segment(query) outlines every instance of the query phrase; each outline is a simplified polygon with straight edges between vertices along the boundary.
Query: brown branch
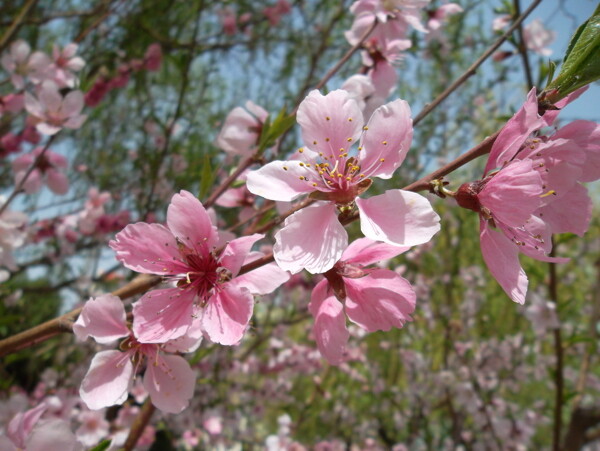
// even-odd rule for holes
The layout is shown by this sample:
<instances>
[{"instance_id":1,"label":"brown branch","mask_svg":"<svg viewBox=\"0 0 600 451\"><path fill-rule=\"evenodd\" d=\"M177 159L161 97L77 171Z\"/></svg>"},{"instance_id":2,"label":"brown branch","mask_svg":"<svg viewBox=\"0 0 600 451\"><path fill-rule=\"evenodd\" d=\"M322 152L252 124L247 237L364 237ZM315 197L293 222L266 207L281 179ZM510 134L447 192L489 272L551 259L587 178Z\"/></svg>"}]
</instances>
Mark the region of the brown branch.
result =
<instances>
[{"instance_id":1,"label":"brown branch","mask_svg":"<svg viewBox=\"0 0 600 451\"><path fill-rule=\"evenodd\" d=\"M53 141L57 135L51 136L42 150L28 169L17 185L16 185L11 194L4 204L0 208L0 215L4 212L17 195L22 191L25 184L27 180L33 171L43 159L46 152Z\"/></svg>"},{"instance_id":2,"label":"brown branch","mask_svg":"<svg viewBox=\"0 0 600 451\"><path fill-rule=\"evenodd\" d=\"M2 340L0 340L0 357L46 340L64 332L72 332L72 325L81 311L80 307L65 314L22 332ZM123 299L142 293L160 282L161 278L157 276L144 275L140 275L124 286L111 293Z\"/></svg>"},{"instance_id":3,"label":"brown branch","mask_svg":"<svg viewBox=\"0 0 600 451\"><path fill-rule=\"evenodd\" d=\"M241 173L253 164L259 161L259 157L255 154L241 161L237 168L215 189L204 203L205 208L211 207L216 201L229 187L229 186L235 182Z\"/></svg>"},{"instance_id":4,"label":"brown branch","mask_svg":"<svg viewBox=\"0 0 600 451\"><path fill-rule=\"evenodd\" d=\"M519 37L519 41L517 46L520 56L522 60L524 71L526 78L528 86L527 92L534 86L531 68L527 51L524 38L523 31L522 23L519 23L517 31ZM516 16L520 15L520 0L513 0L514 7Z\"/></svg>"},{"instance_id":5,"label":"brown branch","mask_svg":"<svg viewBox=\"0 0 600 451\"><path fill-rule=\"evenodd\" d=\"M556 360L556 367L554 376L555 392L554 418L553 421L553 451L560 451L561 447L562 417L562 412L564 401L564 350L562 342L562 336L560 326L553 330L554 344L554 349ZM558 281L555 263L549 263L549 294L551 302L555 303L557 315L558 313ZM554 257L554 241L550 255Z\"/></svg>"},{"instance_id":6,"label":"brown branch","mask_svg":"<svg viewBox=\"0 0 600 451\"><path fill-rule=\"evenodd\" d=\"M9 27L0 39L0 52L2 52L8 44L11 39L18 30L26 16L34 5L37 3L37 0L28 0L21 10L12 22Z\"/></svg>"},{"instance_id":7,"label":"brown branch","mask_svg":"<svg viewBox=\"0 0 600 451\"><path fill-rule=\"evenodd\" d=\"M149 422L153 414L156 409L152 403L149 396L144 403L130 430L129 434L123 447L123 451L130 451L134 449L138 441Z\"/></svg>"},{"instance_id":8,"label":"brown branch","mask_svg":"<svg viewBox=\"0 0 600 451\"><path fill-rule=\"evenodd\" d=\"M426 105L420 113L415 118L412 125L416 125L422 120L453 92L469 78L474 75L481 64L499 48L512 34L520 25L523 21L539 4L543 0L534 0L528 9L514 22L512 26L481 55L466 71L435 99L431 103Z\"/></svg>"}]
</instances>

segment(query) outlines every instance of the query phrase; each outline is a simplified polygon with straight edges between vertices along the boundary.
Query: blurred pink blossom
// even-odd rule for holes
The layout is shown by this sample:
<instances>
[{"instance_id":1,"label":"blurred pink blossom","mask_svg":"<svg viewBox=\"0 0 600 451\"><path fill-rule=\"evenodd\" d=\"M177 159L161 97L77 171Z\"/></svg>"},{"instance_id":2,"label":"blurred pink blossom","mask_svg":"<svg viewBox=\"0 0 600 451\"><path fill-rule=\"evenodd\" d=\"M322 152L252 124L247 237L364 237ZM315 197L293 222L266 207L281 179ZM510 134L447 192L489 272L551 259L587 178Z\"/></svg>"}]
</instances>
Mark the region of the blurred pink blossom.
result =
<instances>
[{"instance_id":1,"label":"blurred pink blossom","mask_svg":"<svg viewBox=\"0 0 600 451\"><path fill-rule=\"evenodd\" d=\"M66 158L48 149L44 152L44 147L36 147L29 153L20 156L15 159L12 164L15 180L15 184L19 184L29 168L35 163L35 167L28 177L25 181L23 187L27 194L38 192L45 183L50 190L57 194L62 195L67 193L69 187L69 183L64 171L68 166L68 162Z\"/></svg>"}]
</instances>

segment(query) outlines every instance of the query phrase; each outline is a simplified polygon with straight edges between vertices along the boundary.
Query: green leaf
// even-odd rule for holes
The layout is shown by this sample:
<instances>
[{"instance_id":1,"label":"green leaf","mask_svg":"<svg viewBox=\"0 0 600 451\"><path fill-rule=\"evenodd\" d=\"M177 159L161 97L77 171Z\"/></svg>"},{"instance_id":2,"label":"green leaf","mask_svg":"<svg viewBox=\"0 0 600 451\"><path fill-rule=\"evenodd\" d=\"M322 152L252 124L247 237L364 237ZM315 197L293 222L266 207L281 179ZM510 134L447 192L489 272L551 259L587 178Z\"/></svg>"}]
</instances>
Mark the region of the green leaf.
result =
<instances>
[{"instance_id":1,"label":"green leaf","mask_svg":"<svg viewBox=\"0 0 600 451\"><path fill-rule=\"evenodd\" d=\"M90 451L104 451L109 448L111 441L107 439L101 442L97 445L89 450Z\"/></svg>"},{"instance_id":2,"label":"green leaf","mask_svg":"<svg viewBox=\"0 0 600 451\"><path fill-rule=\"evenodd\" d=\"M295 115L287 115L285 109L282 109L274 120L271 122L269 116L264 124L259 142L259 154L271 146L275 145L276 141L295 124L296 120Z\"/></svg>"},{"instance_id":3,"label":"green leaf","mask_svg":"<svg viewBox=\"0 0 600 451\"><path fill-rule=\"evenodd\" d=\"M589 19L580 26L572 38L565 56L561 70L557 78L552 81L544 91L546 100L552 103L555 103L572 92L600 78L600 4Z\"/></svg>"},{"instance_id":4,"label":"green leaf","mask_svg":"<svg viewBox=\"0 0 600 451\"><path fill-rule=\"evenodd\" d=\"M213 184L216 172L212 169L210 157L208 154L205 154L204 161L201 172L200 185L200 189L199 198L203 199L203 198L207 197L209 191Z\"/></svg>"}]
</instances>

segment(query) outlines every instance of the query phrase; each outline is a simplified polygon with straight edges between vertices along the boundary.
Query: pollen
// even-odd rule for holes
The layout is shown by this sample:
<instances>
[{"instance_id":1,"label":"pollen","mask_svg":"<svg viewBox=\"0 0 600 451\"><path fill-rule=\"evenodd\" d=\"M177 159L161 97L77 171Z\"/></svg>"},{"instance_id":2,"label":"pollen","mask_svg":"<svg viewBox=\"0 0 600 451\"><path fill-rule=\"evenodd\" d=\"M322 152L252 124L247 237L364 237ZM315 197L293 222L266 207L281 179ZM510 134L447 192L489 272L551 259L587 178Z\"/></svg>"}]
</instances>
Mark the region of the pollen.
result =
<instances>
[{"instance_id":1,"label":"pollen","mask_svg":"<svg viewBox=\"0 0 600 451\"><path fill-rule=\"evenodd\" d=\"M351 181L351 177L347 176L349 177L346 177L347 182L348 181Z\"/></svg>"},{"instance_id":2,"label":"pollen","mask_svg":"<svg viewBox=\"0 0 600 451\"><path fill-rule=\"evenodd\" d=\"M299 176L299 179L302 180L306 180L306 177L302 176Z\"/></svg>"},{"instance_id":3,"label":"pollen","mask_svg":"<svg viewBox=\"0 0 600 451\"><path fill-rule=\"evenodd\" d=\"M346 150L342 147L342 148L339 149L339 152L342 153Z\"/></svg>"},{"instance_id":4,"label":"pollen","mask_svg":"<svg viewBox=\"0 0 600 451\"><path fill-rule=\"evenodd\" d=\"M369 130L368 129L368 126L364 126L363 129L365 131Z\"/></svg>"},{"instance_id":5,"label":"pollen","mask_svg":"<svg viewBox=\"0 0 600 451\"><path fill-rule=\"evenodd\" d=\"M389 143L386 141L382 141L383 146L384 145L387 145Z\"/></svg>"},{"instance_id":6,"label":"pollen","mask_svg":"<svg viewBox=\"0 0 600 451\"><path fill-rule=\"evenodd\" d=\"M386 159L382 158L381 157L380 162L384 162L385 160Z\"/></svg>"},{"instance_id":7,"label":"pollen","mask_svg":"<svg viewBox=\"0 0 600 451\"><path fill-rule=\"evenodd\" d=\"M332 119L328 116L326 116L326 120L329 121Z\"/></svg>"},{"instance_id":8,"label":"pollen","mask_svg":"<svg viewBox=\"0 0 600 451\"><path fill-rule=\"evenodd\" d=\"M302 168L303 167L306 165L302 162L299 162L299 164Z\"/></svg>"},{"instance_id":9,"label":"pollen","mask_svg":"<svg viewBox=\"0 0 600 451\"><path fill-rule=\"evenodd\" d=\"M299 153L303 153L304 151L304 149L303 148L299 148L298 151ZM316 140L314 143L316 144Z\"/></svg>"},{"instance_id":10,"label":"pollen","mask_svg":"<svg viewBox=\"0 0 600 451\"><path fill-rule=\"evenodd\" d=\"M313 145L317 145L317 141L315 139L313 142Z\"/></svg>"},{"instance_id":11,"label":"pollen","mask_svg":"<svg viewBox=\"0 0 600 451\"><path fill-rule=\"evenodd\" d=\"M362 178L366 177L365 176L364 172L363 174L360 174L361 179Z\"/></svg>"},{"instance_id":12,"label":"pollen","mask_svg":"<svg viewBox=\"0 0 600 451\"><path fill-rule=\"evenodd\" d=\"M330 138L325 138L325 141L328 142L330 141Z\"/></svg>"},{"instance_id":13,"label":"pollen","mask_svg":"<svg viewBox=\"0 0 600 451\"><path fill-rule=\"evenodd\" d=\"M353 139L350 137L348 138L347 139L348 142L352 142Z\"/></svg>"},{"instance_id":14,"label":"pollen","mask_svg":"<svg viewBox=\"0 0 600 451\"><path fill-rule=\"evenodd\" d=\"M312 185L314 187L318 186L317 185L317 183L313 182Z\"/></svg>"},{"instance_id":15,"label":"pollen","mask_svg":"<svg viewBox=\"0 0 600 451\"><path fill-rule=\"evenodd\" d=\"M351 122L352 122L353 119L352 118L348 118L348 121Z\"/></svg>"},{"instance_id":16,"label":"pollen","mask_svg":"<svg viewBox=\"0 0 600 451\"><path fill-rule=\"evenodd\" d=\"M363 148L364 147L360 146L356 149L359 151L361 151Z\"/></svg>"},{"instance_id":17,"label":"pollen","mask_svg":"<svg viewBox=\"0 0 600 451\"><path fill-rule=\"evenodd\" d=\"M285 166L283 166L283 169L286 171L289 169Z\"/></svg>"}]
</instances>

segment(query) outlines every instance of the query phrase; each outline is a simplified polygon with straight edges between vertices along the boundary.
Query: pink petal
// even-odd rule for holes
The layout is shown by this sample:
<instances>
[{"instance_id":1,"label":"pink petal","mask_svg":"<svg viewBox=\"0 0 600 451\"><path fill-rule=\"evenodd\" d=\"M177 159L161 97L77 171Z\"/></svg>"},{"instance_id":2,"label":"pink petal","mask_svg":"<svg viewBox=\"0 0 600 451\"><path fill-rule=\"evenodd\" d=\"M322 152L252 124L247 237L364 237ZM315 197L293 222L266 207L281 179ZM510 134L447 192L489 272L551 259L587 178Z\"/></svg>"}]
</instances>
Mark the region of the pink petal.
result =
<instances>
[{"instance_id":1,"label":"pink petal","mask_svg":"<svg viewBox=\"0 0 600 451\"><path fill-rule=\"evenodd\" d=\"M270 263L242 275L234 278L230 283L245 288L253 294L258 295L268 294L276 290L280 286L291 278L289 273L279 268L276 263ZM263 256L262 252L252 252L243 264L247 264Z\"/></svg>"},{"instance_id":2,"label":"pink petal","mask_svg":"<svg viewBox=\"0 0 600 451\"><path fill-rule=\"evenodd\" d=\"M45 110L40 103L33 95L26 91L25 96L25 107L28 113L35 117L42 118L45 116Z\"/></svg>"},{"instance_id":3,"label":"pink petal","mask_svg":"<svg viewBox=\"0 0 600 451\"><path fill-rule=\"evenodd\" d=\"M25 444L28 437L36 424L48 407L45 403L42 403L37 406L24 412L19 412L12 418L7 427L6 432L7 435L18 448L25 448Z\"/></svg>"},{"instance_id":4,"label":"pink petal","mask_svg":"<svg viewBox=\"0 0 600 451\"><path fill-rule=\"evenodd\" d=\"M527 219L541 204L542 182L540 175L533 167L532 161L528 159L512 162L502 169L491 179L477 196L480 203L491 211L495 220L514 227L520 227Z\"/></svg>"},{"instance_id":5,"label":"pink petal","mask_svg":"<svg viewBox=\"0 0 600 451\"><path fill-rule=\"evenodd\" d=\"M519 262L519 248L509 239L500 232L491 228L484 220L481 220L480 244L483 257L489 270L510 298L517 303L524 304L528 283L527 277Z\"/></svg>"},{"instance_id":6,"label":"pink petal","mask_svg":"<svg viewBox=\"0 0 600 451\"><path fill-rule=\"evenodd\" d=\"M410 315L415 310L416 297L415 293L409 282L391 270L377 269L365 277L354 279L344 279L347 294L346 305L346 312L350 320L370 332L380 330L387 331L393 327L400 328L408 321L412 321Z\"/></svg>"},{"instance_id":7,"label":"pink petal","mask_svg":"<svg viewBox=\"0 0 600 451\"><path fill-rule=\"evenodd\" d=\"M375 176L385 179L389 179L404 160L411 144L413 131L410 107L406 101L398 99L378 108L371 117L367 125L367 129L363 134L361 140L362 151L359 152L359 161L362 172L369 176Z\"/></svg>"},{"instance_id":8,"label":"pink petal","mask_svg":"<svg viewBox=\"0 0 600 451\"><path fill-rule=\"evenodd\" d=\"M162 343L179 337L185 334L193 322L193 308L194 296L192 292L176 288L167 289L153 290L143 296L140 300L133 304L133 331L136 338L143 343Z\"/></svg>"},{"instance_id":9,"label":"pink petal","mask_svg":"<svg viewBox=\"0 0 600 451\"><path fill-rule=\"evenodd\" d=\"M329 285L327 281L323 280L314 288L311 297L311 301L308 307L315 320L312 333L313 332L319 351L327 360L331 365L337 365L342 362L345 352L345 348L349 337L342 305L335 297L332 292L328 292Z\"/></svg>"},{"instance_id":10,"label":"pink petal","mask_svg":"<svg viewBox=\"0 0 600 451\"><path fill-rule=\"evenodd\" d=\"M265 109L260 106L249 100L245 103L245 108L263 124L266 120L269 114Z\"/></svg>"},{"instance_id":11,"label":"pink petal","mask_svg":"<svg viewBox=\"0 0 600 451\"><path fill-rule=\"evenodd\" d=\"M63 99L58 90L58 88L53 82L47 81L43 83L38 95L39 100L42 105L47 112L59 112L63 103Z\"/></svg>"},{"instance_id":12,"label":"pink petal","mask_svg":"<svg viewBox=\"0 0 600 451\"><path fill-rule=\"evenodd\" d=\"M46 184L54 193L59 195L63 195L67 193L69 188L69 182L67 176L63 173L53 169L49 169L46 173Z\"/></svg>"},{"instance_id":13,"label":"pink petal","mask_svg":"<svg viewBox=\"0 0 600 451\"><path fill-rule=\"evenodd\" d=\"M47 123L43 122L41 122L36 125L36 130L45 135L51 136L59 132L62 128L62 127L51 125Z\"/></svg>"},{"instance_id":14,"label":"pink petal","mask_svg":"<svg viewBox=\"0 0 600 451\"><path fill-rule=\"evenodd\" d=\"M201 326L201 321L193 321L190 327L184 335L173 340L169 340L160 347L165 351L171 353L188 353L196 351L201 344L203 337L203 330Z\"/></svg>"},{"instance_id":15,"label":"pink petal","mask_svg":"<svg viewBox=\"0 0 600 451\"><path fill-rule=\"evenodd\" d=\"M560 108L557 110L547 110L542 117L545 126L549 126L553 124L556 118L563 108L581 96L589 87L589 85L580 88L566 96L566 97L555 103L555 107Z\"/></svg>"},{"instance_id":16,"label":"pink petal","mask_svg":"<svg viewBox=\"0 0 600 451\"><path fill-rule=\"evenodd\" d=\"M202 324L211 341L225 345L234 345L240 342L247 327L249 321L252 314L254 302L253 296L246 290L240 288L232 284L227 284L224 289L212 296L204 309L202 319Z\"/></svg>"},{"instance_id":17,"label":"pink petal","mask_svg":"<svg viewBox=\"0 0 600 451\"><path fill-rule=\"evenodd\" d=\"M63 125L66 128L73 129L77 129L81 127L87 118L87 115L77 115L71 117L64 122Z\"/></svg>"},{"instance_id":18,"label":"pink petal","mask_svg":"<svg viewBox=\"0 0 600 451\"><path fill-rule=\"evenodd\" d=\"M68 93L65 97L62 103L61 112L67 117L71 117L78 116L82 110L84 105L84 96L82 92L78 90L76 90Z\"/></svg>"},{"instance_id":19,"label":"pink petal","mask_svg":"<svg viewBox=\"0 0 600 451\"><path fill-rule=\"evenodd\" d=\"M541 208L537 215L541 218L550 226L552 233L573 233L582 236L588 230L592 215L592 209L593 205L586 188L577 183L573 188L563 195L562 198Z\"/></svg>"},{"instance_id":20,"label":"pink petal","mask_svg":"<svg viewBox=\"0 0 600 451\"><path fill-rule=\"evenodd\" d=\"M363 116L355 100L351 98L348 92L344 90L333 91L324 96L318 90L312 90L299 106L297 114L297 122L301 126L303 140L310 149L317 152L322 152L326 156L337 157L343 149L347 149L359 138L363 124Z\"/></svg>"},{"instance_id":21,"label":"pink petal","mask_svg":"<svg viewBox=\"0 0 600 451\"><path fill-rule=\"evenodd\" d=\"M43 184L42 175L38 169L34 169L29 175L22 186L27 194L31 194L39 191ZM27 171L23 170L15 174L15 184L20 184Z\"/></svg>"},{"instance_id":22,"label":"pink petal","mask_svg":"<svg viewBox=\"0 0 600 451\"><path fill-rule=\"evenodd\" d=\"M46 420L42 420L33 431L27 442L26 447L27 451L75 451L82 449L81 444L77 441L76 437L72 432L68 422L60 419L53 418Z\"/></svg>"},{"instance_id":23,"label":"pink petal","mask_svg":"<svg viewBox=\"0 0 600 451\"><path fill-rule=\"evenodd\" d=\"M527 99L524 104L506 124L503 128L493 145L485 169L486 174L493 169L502 166L512 159L519 150L521 146L533 131L540 128L544 125L544 121L538 116L538 106L535 87L528 93Z\"/></svg>"},{"instance_id":24,"label":"pink petal","mask_svg":"<svg viewBox=\"0 0 600 451\"><path fill-rule=\"evenodd\" d=\"M126 313L122 302L119 297L108 294L104 294L95 298L91 298L85 304L77 320L73 325L73 331L78 340L83 341L90 337L94 338L98 343L107 344L125 336L129 336L130 332L126 324Z\"/></svg>"},{"instance_id":25,"label":"pink petal","mask_svg":"<svg viewBox=\"0 0 600 451\"><path fill-rule=\"evenodd\" d=\"M266 165L255 171L250 172L247 177L247 188L252 193L267 199L279 201L291 201L303 194L312 192L317 189L311 184L314 183L314 172L304 166L304 163L294 160L289 161L274 161Z\"/></svg>"},{"instance_id":26,"label":"pink petal","mask_svg":"<svg viewBox=\"0 0 600 451\"><path fill-rule=\"evenodd\" d=\"M196 376L186 360L179 356L173 355L164 355L158 357L158 365L152 364L148 364L144 377L143 384L152 400L152 404L164 412L171 413L179 413L187 407L194 393Z\"/></svg>"},{"instance_id":27,"label":"pink petal","mask_svg":"<svg viewBox=\"0 0 600 451\"><path fill-rule=\"evenodd\" d=\"M594 181L600 178L600 125L592 121L577 120L572 122L561 128L552 136L551 140L563 139L567 141L570 148L577 147L585 151L585 157L583 161L580 161L582 172L579 181L586 182Z\"/></svg>"},{"instance_id":28,"label":"pink petal","mask_svg":"<svg viewBox=\"0 0 600 451\"><path fill-rule=\"evenodd\" d=\"M127 354L114 350L98 352L92 360L90 367L82 382L79 393L81 398L89 409L96 410L116 404L121 404L127 399L128 393L131 383L133 371L133 365Z\"/></svg>"},{"instance_id":29,"label":"pink petal","mask_svg":"<svg viewBox=\"0 0 600 451\"><path fill-rule=\"evenodd\" d=\"M412 246L428 242L440 228L439 222L440 218L434 211L426 198L416 193L400 190L388 190L384 194L365 199L356 198L356 203L360 212L361 230L366 237L375 240L398 246Z\"/></svg>"},{"instance_id":30,"label":"pink petal","mask_svg":"<svg viewBox=\"0 0 600 451\"><path fill-rule=\"evenodd\" d=\"M392 258L403 253L411 248L407 246L402 247L374 241L368 238L361 238L352 242L344 252L341 259L349 263L356 263L365 266Z\"/></svg>"},{"instance_id":31,"label":"pink petal","mask_svg":"<svg viewBox=\"0 0 600 451\"><path fill-rule=\"evenodd\" d=\"M167 212L167 224L173 235L177 238L190 249L195 249L202 254L204 249L211 249L216 243L218 239L218 235L216 229L213 225L208 214L200 201L189 192L183 190L173 196Z\"/></svg>"},{"instance_id":32,"label":"pink petal","mask_svg":"<svg viewBox=\"0 0 600 451\"><path fill-rule=\"evenodd\" d=\"M188 266L181 258L177 243L172 233L165 227L159 224L149 224L141 222L129 225L115 236L115 240L109 242L109 246L115 251L117 260L123 263L127 268L140 273L165 275L180 274L188 272Z\"/></svg>"},{"instance_id":33,"label":"pink petal","mask_svg":"<svg viewBox=\"0 0 600 451\"><path fill-rule=\"evenodd\" d=\"M231 271L233 277L237 276L240 269L252 247L258 240L264 238L264 234L255 234L238 238L228 243L223 252L220 259L220 265Z\"/></svg>"},{"instance_id":34,"label":"pink petal","mask_svg":"<svg viewBox=\"0 0 600 451\"><path fill-rule=\"evenodd\" d=\"M318 202L310 206L300 210L287 218L282 229L276 233L275 238L276 242L273 249L275 260L281 268L294 274L300 271L304 268L312 274L319 274L331 269L340 258L347 245L348 238L346 231L339 221L335 205L327 202Z\"/></svg>"}]
</instances>

